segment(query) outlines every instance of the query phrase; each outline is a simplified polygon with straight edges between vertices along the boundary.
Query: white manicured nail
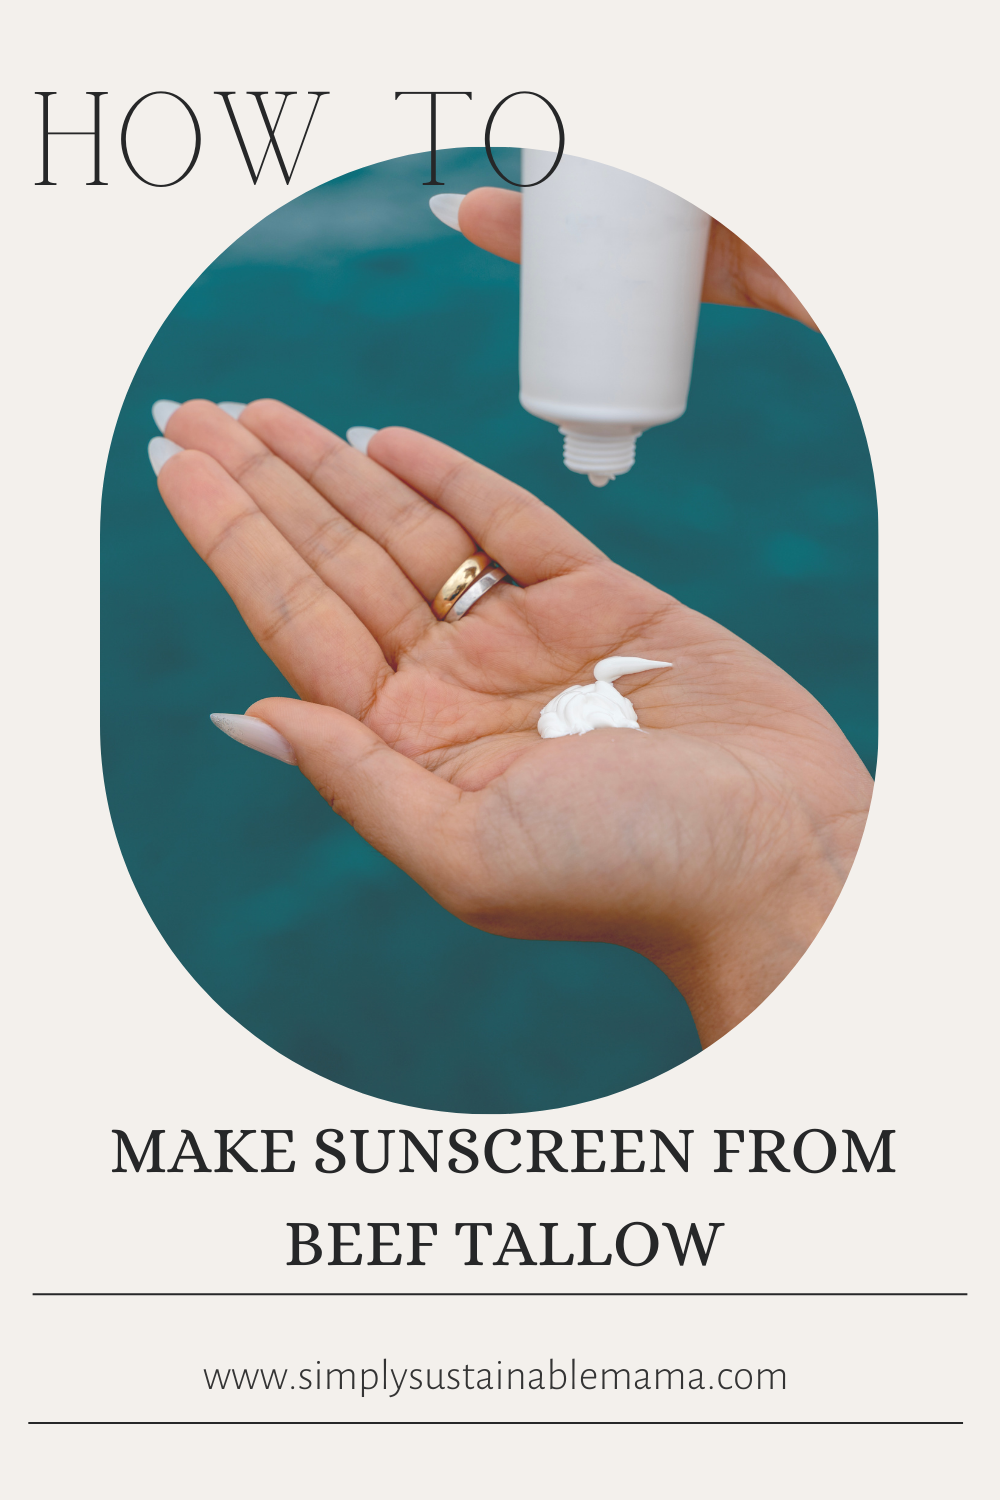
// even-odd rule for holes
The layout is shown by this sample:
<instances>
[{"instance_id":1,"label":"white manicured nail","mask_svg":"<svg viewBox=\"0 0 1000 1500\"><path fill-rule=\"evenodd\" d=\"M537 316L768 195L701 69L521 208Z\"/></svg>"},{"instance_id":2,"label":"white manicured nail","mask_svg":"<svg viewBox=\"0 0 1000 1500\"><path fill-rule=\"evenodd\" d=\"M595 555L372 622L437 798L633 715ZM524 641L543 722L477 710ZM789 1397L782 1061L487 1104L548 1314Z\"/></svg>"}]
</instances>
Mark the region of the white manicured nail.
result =
<instances>
[{"instance_id":1,"label":"white manicured nail","mask_svg":"<svg viewBox=\"0 0 1000 1500\"><path fill-rule=\"evenodd\" d=\"M148 445L148 456L154 472L157 476L166 462L174 455L183 451L182 447L163 436L152 438Z\"/></svg>"},{"instance_id":2,"label":"white manicured nail","mask_svg":"<svg viewBox=\"0 0 1000 1500\"><path fill-rule=\"evenodd\" d=\"M369 443L379 429L363 426L354 426L346 430L346 438L350 445L363 454L367 454Z\"/></svg>"},{"instance_id":3,"label":"white manicured nail","mask_svg":"<svg viewBox=\"0 0 1000 1500\"><path fill-rule=\"evenodd\" d=\"M153 419L159 431L163 433L170 418L175 411L179 409L181 403L166 399L154 401L152 408Z\"/></svg>"},{"instance_id":4,"label":"white manicured nail","mask_svg":"<svg viewBox=\"0 0 1000 1500\"><path fill-rule=\"evenodd\" d=\"M279 732L261 720L250 716L224 713L214 713L209 716L213 724L228 736L248 747L289 764L297 764L292 746Z\"/></svg>"},{"instance_id":5,"label":"white manicured nail","mask_svg":"<svg viewBox=\"0 0 1000 1500\"><path fill-rule=\"evenodd\" d=\"M439 194L431 197L429 201L429 206L433 214L445 225L457 231L459 227L458 212L465 194Z\"/></svg>"},{"instance_id":6,"label":"white manicured nail","mask_svg":"<svg viewBox=\"0 0 1000 1500\"><path fill-rule=\"evenodd\" d=\"M238 419L241 414L246 408L247 403L223 401L216 403L219 409L234 419Z\"/></svg>"}]
</instances>

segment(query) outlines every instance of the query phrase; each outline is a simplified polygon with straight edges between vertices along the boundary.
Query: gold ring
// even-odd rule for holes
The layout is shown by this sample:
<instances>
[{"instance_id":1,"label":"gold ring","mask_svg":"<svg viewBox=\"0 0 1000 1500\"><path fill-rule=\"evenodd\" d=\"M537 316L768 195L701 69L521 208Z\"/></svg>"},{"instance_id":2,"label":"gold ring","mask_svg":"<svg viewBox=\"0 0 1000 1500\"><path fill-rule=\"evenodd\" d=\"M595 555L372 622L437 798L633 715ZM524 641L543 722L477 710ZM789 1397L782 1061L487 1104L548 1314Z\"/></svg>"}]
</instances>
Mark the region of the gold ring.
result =
<instances>
[{"instance_id":1,"label":"gold ring","mask_svg":"<svg viewBox=\"0 0 1000 1500\"><path fill-rule=\"evenodd\" d=\"M488 569L495 565L483 551L478 551L465 561L452 573L431 602L432 612L438 620L443 620L463 593Z\"/></svg>"},{"instance_id":2,"label":"gold ring","mask_svg":"<svg viewBox=\"0 0 1000 1500\"><path fill-rule=\"evenodd\" d=\"M483 573L464 591L446 616L446 622L457 622L491 589L497 584L505 581L508 576L500 565L494 565Z\"/></svg>"}]
</instances>

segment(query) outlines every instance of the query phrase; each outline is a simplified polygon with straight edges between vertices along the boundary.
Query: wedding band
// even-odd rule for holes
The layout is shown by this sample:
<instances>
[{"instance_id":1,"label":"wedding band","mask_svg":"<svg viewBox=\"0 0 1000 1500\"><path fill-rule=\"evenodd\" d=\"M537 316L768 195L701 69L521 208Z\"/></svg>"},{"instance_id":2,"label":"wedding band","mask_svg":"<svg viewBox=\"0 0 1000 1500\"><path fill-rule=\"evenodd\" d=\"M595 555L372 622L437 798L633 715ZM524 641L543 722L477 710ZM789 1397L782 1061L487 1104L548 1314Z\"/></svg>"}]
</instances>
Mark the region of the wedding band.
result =
<instances>
[{"instance_id":1,"label":"wedding band","mask_svg":"<svg viewBox=\"0 0 1000 1500\"><path fill-rule=\"evenodd\" d=\"M460 619L495 585L505 580L508 576L502 566L494 565L479 576L461 595L445 617L449 623Z\"/></svg>"},{"instance_id":2,"label":"wedding band","mask_svg":"<svg viewBox=\"0 0 1000 1500\"><path fill-rule=\"evenodd\" d=\"M453 572L435 596L431 604L432 611L438 620L443 620L453 608L461 595L493 565L492 561L483 551L477 551L474 555L462 563L460 567Z\"/></svg>"}]
</instances>

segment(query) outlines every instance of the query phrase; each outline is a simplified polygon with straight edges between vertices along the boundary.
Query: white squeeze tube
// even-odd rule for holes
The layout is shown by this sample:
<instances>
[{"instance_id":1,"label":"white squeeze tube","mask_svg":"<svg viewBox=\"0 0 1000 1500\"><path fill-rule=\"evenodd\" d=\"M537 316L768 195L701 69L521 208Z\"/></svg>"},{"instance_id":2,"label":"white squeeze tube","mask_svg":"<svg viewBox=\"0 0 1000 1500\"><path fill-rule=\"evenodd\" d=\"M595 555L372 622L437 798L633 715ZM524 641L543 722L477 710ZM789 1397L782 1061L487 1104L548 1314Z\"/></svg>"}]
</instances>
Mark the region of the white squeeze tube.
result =
<instances>
[{"instance_id":1,"label":"white squeeze tube","mask_svg":"<svg viewBox=\"0 0 1000 1500\"><path fill-rule=\"evenodd\" d=\"M687 405L710 221L709 216L681 198L644 179L593 161L564 156L550 178L523 190L520 289L520 402L530 413L557 424L563 437L565 466L601 487L634 466L636 437L648 428L678 419ZM523 150L522 183L537 183L556 159L553 151Z\"/></svg>"}]
</instances>

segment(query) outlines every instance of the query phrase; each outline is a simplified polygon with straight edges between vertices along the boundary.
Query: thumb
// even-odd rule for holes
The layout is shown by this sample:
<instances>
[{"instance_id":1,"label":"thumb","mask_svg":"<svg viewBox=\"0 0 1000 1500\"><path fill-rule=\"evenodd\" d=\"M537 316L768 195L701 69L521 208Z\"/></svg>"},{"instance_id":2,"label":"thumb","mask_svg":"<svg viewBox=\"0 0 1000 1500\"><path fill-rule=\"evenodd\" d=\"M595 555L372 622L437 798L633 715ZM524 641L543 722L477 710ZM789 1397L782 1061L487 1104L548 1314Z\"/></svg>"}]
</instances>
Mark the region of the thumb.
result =
<instances>
[{"instance_id":1,"label":"thumb","mask_svg":"<svg viewBox=\"0 0 1000 1500\"><path fill-rule=\"evenodd\" d=\"M270 725L287 743L292 754L254 744L281 759L293 759L331 807L368 841L445 905L454 905L468 880L467 861L474 847L466 797L459 789L388 746L380 737L349 714L333 708L292 699L272 698L253 703L244 719ZM251 745L252 737L233 733Z\"/></svg>"},{"instance_id":2,"label":"thumb","mask_svg":"<svg viewBox=\"0 0 1000 1500\"><path fill-rule=\"evenodd\" d=\"M458 215L460 232L472 243L502 258L515 262L520 262L521 222L521 194L494 188L478 188L466 194L459 205Z\"/></svg>"}]
</instances>

